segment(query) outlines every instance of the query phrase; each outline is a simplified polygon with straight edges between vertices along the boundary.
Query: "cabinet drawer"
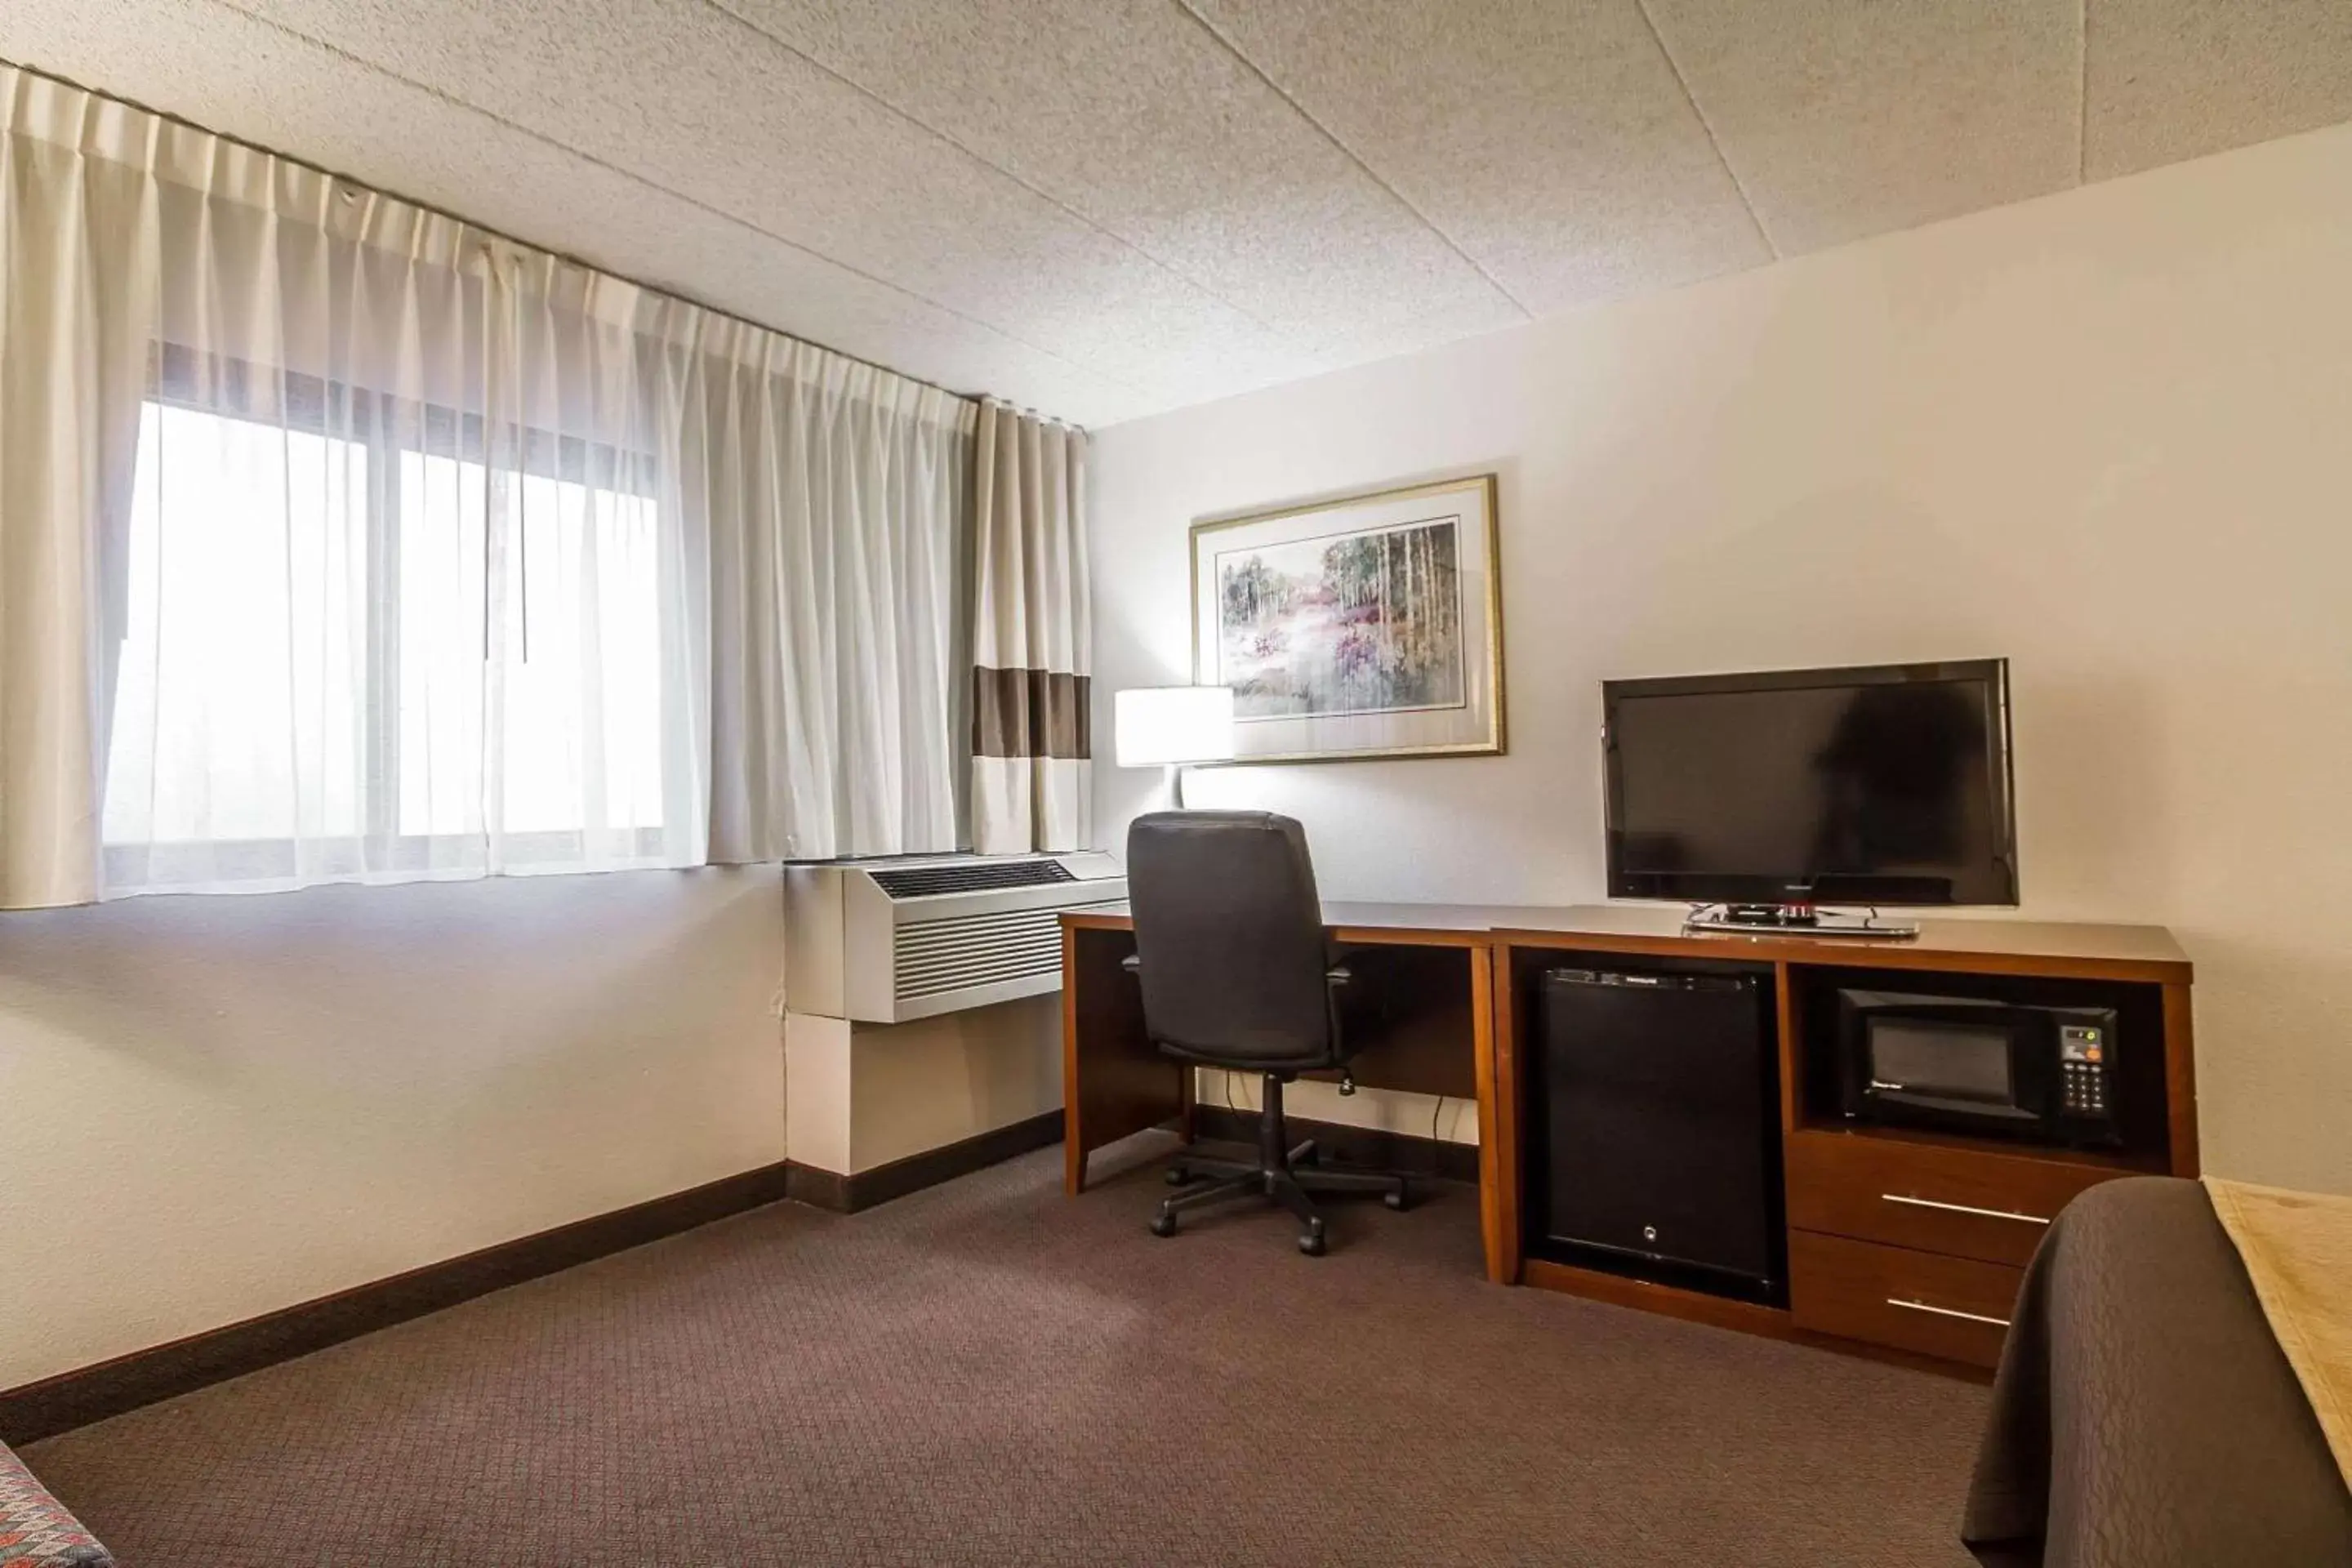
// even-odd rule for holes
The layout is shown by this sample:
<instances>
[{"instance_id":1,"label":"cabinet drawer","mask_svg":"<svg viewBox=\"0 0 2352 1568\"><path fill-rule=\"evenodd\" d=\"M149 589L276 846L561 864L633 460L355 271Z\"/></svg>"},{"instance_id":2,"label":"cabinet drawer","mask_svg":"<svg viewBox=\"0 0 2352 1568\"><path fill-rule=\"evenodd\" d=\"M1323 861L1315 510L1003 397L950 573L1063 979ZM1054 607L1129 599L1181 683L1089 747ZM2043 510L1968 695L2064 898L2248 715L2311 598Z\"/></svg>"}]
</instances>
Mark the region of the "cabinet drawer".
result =
<instances>
[{"instance_id":1,"label":"cabinet drawer","mask_svg":"<svg viewBox=\"0 0 2352 1568\"><path fill-rule=\"evenodd\" d=\"M1801 1328L1987 1367L1996 1364L2023 1273L2020 1268L1800 1231L1790 1233L1790 1268L1792 1321Z\"/></svg>"},{"instance_id":2,"label":"cabinet drawer","mask_svg":"<svg viewBox=\"0 0 2352 1568\"><path fill-rule=\"evenodd\" d=\"M2083 1189L2128 1173L2077 1163L1921 1143L1848 1132L1801 1131L1790 1134L1786 1146L1788 1221L1792 1227L2020 1267L2028 1260L2053 1216Z\"/></svg>"}]
</instances>

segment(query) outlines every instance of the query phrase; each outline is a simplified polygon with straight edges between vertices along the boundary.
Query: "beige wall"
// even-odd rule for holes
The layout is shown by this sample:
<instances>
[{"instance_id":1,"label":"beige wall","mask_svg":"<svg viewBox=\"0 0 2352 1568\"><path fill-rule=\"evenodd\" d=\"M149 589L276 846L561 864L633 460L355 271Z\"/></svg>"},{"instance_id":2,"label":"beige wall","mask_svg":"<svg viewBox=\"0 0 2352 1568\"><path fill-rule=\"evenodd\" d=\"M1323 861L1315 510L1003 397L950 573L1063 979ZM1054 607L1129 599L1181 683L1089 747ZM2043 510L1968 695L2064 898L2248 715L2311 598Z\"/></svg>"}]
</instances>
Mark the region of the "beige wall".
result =
<instances>
[{"instance_id":1,"label":"beige wall","mask_svg":"<svg viewBox=\"0 0 2352 1568\"><path fill-rule=\"evenodd\" d=\"M0 916L0 1378L5 1387L779 1161L783 1157L782 1050L771 1001L781 973L781 884L771 868L320 889L275 896L138 899L93 908Z\"/></svg>"},{"instance_id":2,"label":"beige wall","mask_svg":"<svg viewBox=\"0 0 2352 1568\"><path fill-rule=\"evenodd\" d=\"M895 1025L854 1024L845 1019L795 1013L786 1015L788 1140L794 1163L846 1174L863 1172L1059 1109L1062 1103L1060 996L1055 993Z\"/></svg>"},{"instance_id":3,"label":"beige wall","mask_svg":"<svg viewBox=\"0 0 2352 1568\"><path fill-rule=\"evenodd\" d=\"M2352 1192L2352 129L2339 129L2084 189L1655 297L1101 432L1094 447L1098 734L1114 689L1186 678L1186 525L1195 516L1465 471L1499 470L1512 752L1506 758L1202 771L1192 803L1270 806L1305 821L1330 897L1569 902L1601 893L1597 684L1603 677L1988 655L2012 658L2025 914L2168 923L2199 963L2199 1055L2208 1168L2250 1179ZM1100 830L1111 847L1158 777L1099 768Z\"/></svg>"}]
</instances>

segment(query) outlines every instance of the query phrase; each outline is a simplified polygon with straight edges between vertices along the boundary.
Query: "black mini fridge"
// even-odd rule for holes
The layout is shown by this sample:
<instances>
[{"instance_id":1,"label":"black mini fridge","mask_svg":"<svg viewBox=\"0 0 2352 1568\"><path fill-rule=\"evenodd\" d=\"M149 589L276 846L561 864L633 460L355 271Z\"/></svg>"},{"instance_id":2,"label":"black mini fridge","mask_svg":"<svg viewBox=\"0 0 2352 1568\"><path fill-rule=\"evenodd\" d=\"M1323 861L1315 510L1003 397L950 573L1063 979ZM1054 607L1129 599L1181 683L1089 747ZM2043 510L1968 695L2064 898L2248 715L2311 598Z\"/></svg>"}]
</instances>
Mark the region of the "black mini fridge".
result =
<instances>
[{"instance_id":1,"label":"black mini fridge","mask_svg":"<svg viewBox=\"0 0 2352 1568\"><path fill-rule=\"evenodd\" d=\"M1555 1257L1775 1304L1785 1300L1776 1053L1771 1047L1769 977L1752 973L1555 969L1542 975L1543 1229Z\"/></svg>"}]
</instances>

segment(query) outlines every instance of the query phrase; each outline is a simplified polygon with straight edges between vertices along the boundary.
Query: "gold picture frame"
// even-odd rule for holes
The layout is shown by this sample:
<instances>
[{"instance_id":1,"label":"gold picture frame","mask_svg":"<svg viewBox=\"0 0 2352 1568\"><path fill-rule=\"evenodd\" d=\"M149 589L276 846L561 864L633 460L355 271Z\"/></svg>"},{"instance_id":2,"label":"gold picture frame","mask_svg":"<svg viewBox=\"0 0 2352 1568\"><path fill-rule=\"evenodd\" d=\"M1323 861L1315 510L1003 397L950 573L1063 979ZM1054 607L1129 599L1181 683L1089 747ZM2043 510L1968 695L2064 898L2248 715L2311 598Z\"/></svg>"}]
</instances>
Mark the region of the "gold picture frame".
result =
<instances>
[{"instance_id":1,"label":"gold picture frame","mask_svg":"<svg viewBox=\"0 0 2352 1568\"><path fill-rule=\"evenodd\" d=\"M1190 530L1193 679L1196 684L1235 686L1235 763L1271 763L1505 754L1507 743L1496 475L1490 474L1348 495L1264 511L1198 520ZM1401 653L1389 628L1401 619L1414 647ZM1334 549L1378 538L1381 546L1334 559ZM1368 574L1377 581L1376 605L1360 597ZM1391 608L1399 581L1409 608L1401 616ZM1204 583L1216 590L1204 605Z\"/></svg>"}]
</instances>

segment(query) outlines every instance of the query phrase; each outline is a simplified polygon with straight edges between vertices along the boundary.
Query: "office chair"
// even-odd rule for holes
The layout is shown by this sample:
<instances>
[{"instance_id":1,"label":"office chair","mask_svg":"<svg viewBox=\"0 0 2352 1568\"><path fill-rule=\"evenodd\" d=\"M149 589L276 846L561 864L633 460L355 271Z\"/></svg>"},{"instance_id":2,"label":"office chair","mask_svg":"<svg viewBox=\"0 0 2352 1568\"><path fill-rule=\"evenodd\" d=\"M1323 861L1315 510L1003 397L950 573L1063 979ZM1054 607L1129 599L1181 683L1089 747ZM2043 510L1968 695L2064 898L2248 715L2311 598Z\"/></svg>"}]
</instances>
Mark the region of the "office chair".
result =
<instances>
[{"instance_id":1,"label":"office chair","mask_svg":"<svg viewBox=\"0 0 2352 1568\"><path fill-rule=\"evenodd\" d=\"M1139 976L1146 1033L1162 1053L1186 1064L1262 1074L1263 1097L1257 1159L1243 1163L1186 1153L1171 1167L1167 1180L1181 1187L1204 1175L1222 1179L1166 1198L1150 1226L1156 1236L1173 1236L1181 1212L1255 1194L1283 1205L1303 1224L1298 1247L1311 1257L1326 1252L1325 1224L1309 1194L1381 1193L1391 1209L1405 1209L1412 1194L1403 1176L1320 1170L1315 1143L1286 1144L1282 1087L1305 1071L1344 1068L1350 1055L1341 1033L1337 994L1349 972L1334 965L1303 830L1289 817L1257 812L1195 810L1151 813L1129 826L1126 870L1138 952L1127 963Z\"/></svg>"}]
</instances>

